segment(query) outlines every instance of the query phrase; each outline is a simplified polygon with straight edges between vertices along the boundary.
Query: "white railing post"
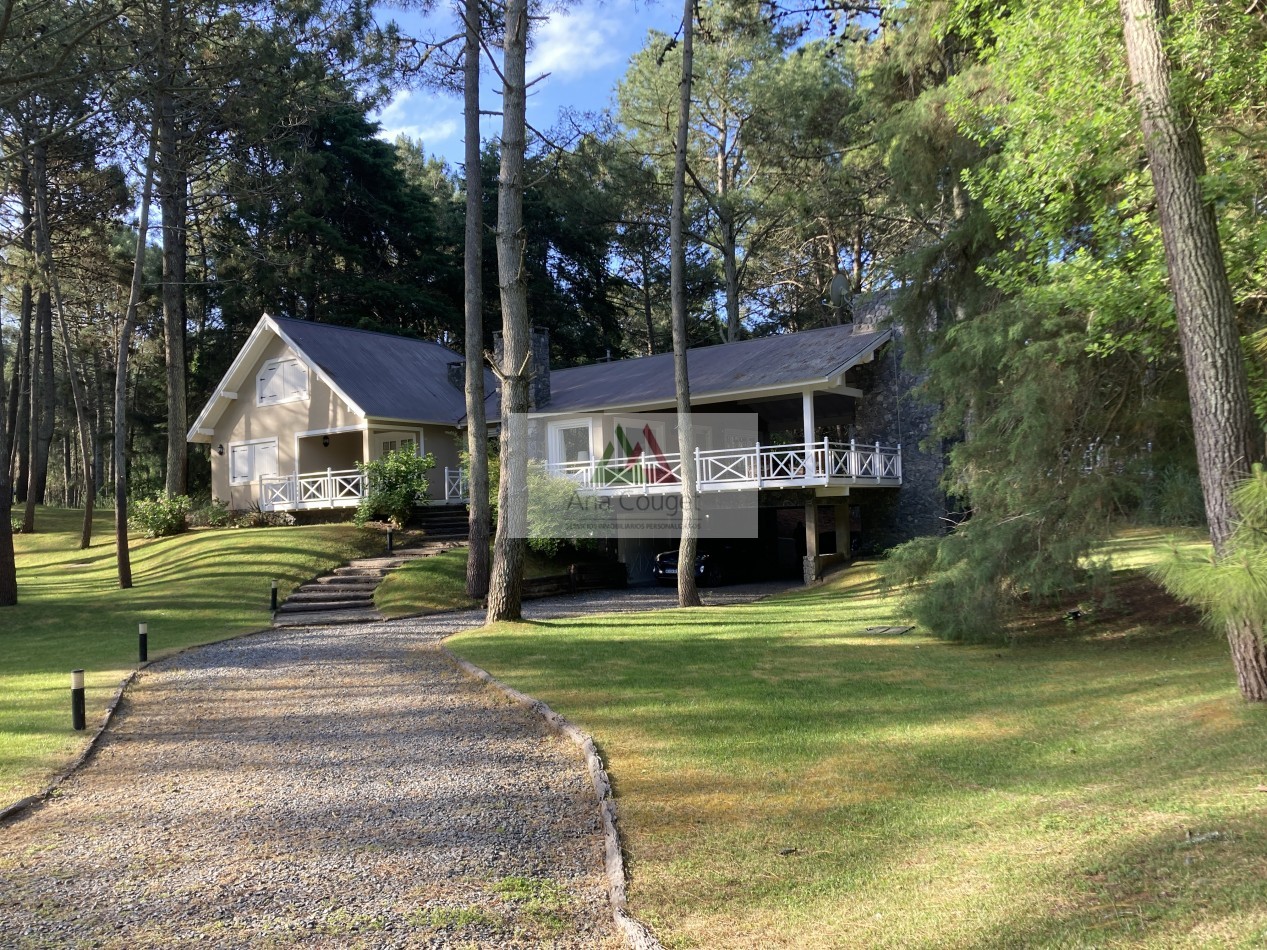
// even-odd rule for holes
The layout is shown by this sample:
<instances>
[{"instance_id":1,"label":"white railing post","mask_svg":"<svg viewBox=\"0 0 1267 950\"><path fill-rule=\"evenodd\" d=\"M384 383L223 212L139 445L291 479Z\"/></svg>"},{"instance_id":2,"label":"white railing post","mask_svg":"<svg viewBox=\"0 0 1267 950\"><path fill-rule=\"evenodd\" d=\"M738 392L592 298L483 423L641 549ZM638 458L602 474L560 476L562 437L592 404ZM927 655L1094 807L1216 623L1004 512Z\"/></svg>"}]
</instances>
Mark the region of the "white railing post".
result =
<instances>
[{"instance_id":1,"label":"white railing post","mask_svg":"<svg viewBox=\"0 0 1267 950\"><path fill-rule=\"evenodd\" d=\"M849 444L848 467L849 465L849 477L854 478L858 477L858 462L856 440L852 437Z\"/></svg>"},{"instance_id":2,"label":"white railing post","mask_svg":"<svg viewBox=\"0 0 1267 950\"><path fill-rule=\"evenodd\" d=\"M759 439L755 445L755 454L754 458L755 470L755 479L759 490L762 487L763 481L761 449L761 445Z\"/></svg>"},{"instance_id":3,"label":"white railing post","mask_svg":"<svg viewBox=\"0 0 1267 950\"><path fill-rule=\"evenodd\" d=\"M895 476L899 482L902 478L902 446L900 442L896 445L895 460Z\"/></svg>"},{"instance_id":4,"label":"white railing post","mask_svg":"<svg viewBox=\"0 0 1267 950\"><path fill-rule=\"evenodd\" d=\"M698 493L703 480L703 470L701 460L701 452L700 448L697 444L694 448L695 488ZM681 481L681 473L679 473L679 478Z\"/></svg>"},{"instance_id":5,"label":"white railing post","mask_svg":"<svg viewBox=\"0 0 1267 950\"><path fill-rule=\"evenodd\" d=\"M822 474L825 480L829 480L833 474L833 468L829 437L825 436L822 442L823 455L822 458Z\"/></svg>"},{"instance_id":6,"label":"white railing post","mask_svg":"<svg viewBox=\"0 0 1267 950\"><path fill-rule=\"evenodd\" d=\"M334 508L334 497L335 493L334 484L333 470L329 467L326 474L325 491L325 498L328 507Z\"/></svg>"},{"instance_id":7,"label":"white railing post","mask_svg":"<svg viewBox=\"0 0 1267 950\"><path fill-rule=\"evenodd\" d=\"M883 476L883 470L881 462L882 458L881 453L881 443L877 441L875 444L875 475L877 481L881 481Z\"/></svg>"}]
</instances>

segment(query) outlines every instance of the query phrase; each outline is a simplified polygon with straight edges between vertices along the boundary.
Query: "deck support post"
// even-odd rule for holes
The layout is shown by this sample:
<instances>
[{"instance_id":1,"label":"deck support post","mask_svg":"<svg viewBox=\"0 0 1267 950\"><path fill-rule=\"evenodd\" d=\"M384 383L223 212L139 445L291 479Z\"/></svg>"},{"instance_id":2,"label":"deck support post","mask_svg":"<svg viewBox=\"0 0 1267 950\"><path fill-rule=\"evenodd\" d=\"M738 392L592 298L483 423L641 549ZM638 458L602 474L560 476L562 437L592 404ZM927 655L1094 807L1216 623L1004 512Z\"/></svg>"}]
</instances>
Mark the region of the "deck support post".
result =
<instances>
[{"instance_id":1,"label":"deck support post","mask_svg":"<svg viewBox=\"0 0 1267 950\"><path fill-rule=\"evenodd\" d=\"M803 564L803 575L804 583L808 586L819 579L819 527L817 499L812 497L805 502L805 539L806 551Z\"/></svg>"}]
</instances>

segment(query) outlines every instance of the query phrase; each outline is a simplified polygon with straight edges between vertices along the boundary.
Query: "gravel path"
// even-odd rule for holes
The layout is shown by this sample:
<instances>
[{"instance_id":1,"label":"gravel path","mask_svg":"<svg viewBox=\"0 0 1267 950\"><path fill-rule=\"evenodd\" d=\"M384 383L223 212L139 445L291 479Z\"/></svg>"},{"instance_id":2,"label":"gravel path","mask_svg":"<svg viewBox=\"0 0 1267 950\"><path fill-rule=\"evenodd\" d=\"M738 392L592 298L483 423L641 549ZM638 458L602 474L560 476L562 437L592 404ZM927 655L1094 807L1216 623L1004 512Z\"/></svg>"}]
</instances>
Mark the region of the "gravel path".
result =
<instances>
[{"instance_id":1,"label":"gravel path","mask_svg":"<svg viewBox=\"0 0 1267 950\"><path fill-rule=\"evenodd\" d=\"M225 947L617 947L603 877L602 834L593 792L578 751L529 713L460 673L435 647L444 636L482 623L482 614L470 612L368 625L277 630L199 649L148 667L133 686L90 763L60 787L53 799L0 829L0 947L168 947L179 944ZM525 604L527 617L671 606L672 590L582 594ZM710 603L749 600L787 585L753 585L708 593Z\"/></svg>"}]
</instances>

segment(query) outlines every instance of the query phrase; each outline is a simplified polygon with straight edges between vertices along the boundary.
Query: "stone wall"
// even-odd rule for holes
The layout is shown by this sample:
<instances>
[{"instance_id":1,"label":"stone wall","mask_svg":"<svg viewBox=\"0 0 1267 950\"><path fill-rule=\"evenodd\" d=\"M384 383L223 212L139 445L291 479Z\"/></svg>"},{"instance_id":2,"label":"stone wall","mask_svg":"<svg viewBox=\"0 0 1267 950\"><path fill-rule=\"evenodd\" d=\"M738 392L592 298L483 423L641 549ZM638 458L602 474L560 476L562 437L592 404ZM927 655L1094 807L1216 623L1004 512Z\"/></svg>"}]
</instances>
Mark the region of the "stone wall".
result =
<instances>
[{"instance_id":1,"label":"stone wall","mask_svg":"<svg viewBox=\"0 0 1267 950\"><path fill-rule=\"evenodd\" d=\"M902 365L902 340L900 336L877 353L874 361L858 368L858 379L867 395L858 402L855 426L861 440L901 445L903 481L901 489L856 489L851 492L850 503L861 508L863 554L882 550L917 536L944 533L946 526L947 499L940 483L944 470L944 458L939 448L931 453L920 447L929 438L937 409L921 400L913 393L920 379Z\"/></svg>"}]
</instances>

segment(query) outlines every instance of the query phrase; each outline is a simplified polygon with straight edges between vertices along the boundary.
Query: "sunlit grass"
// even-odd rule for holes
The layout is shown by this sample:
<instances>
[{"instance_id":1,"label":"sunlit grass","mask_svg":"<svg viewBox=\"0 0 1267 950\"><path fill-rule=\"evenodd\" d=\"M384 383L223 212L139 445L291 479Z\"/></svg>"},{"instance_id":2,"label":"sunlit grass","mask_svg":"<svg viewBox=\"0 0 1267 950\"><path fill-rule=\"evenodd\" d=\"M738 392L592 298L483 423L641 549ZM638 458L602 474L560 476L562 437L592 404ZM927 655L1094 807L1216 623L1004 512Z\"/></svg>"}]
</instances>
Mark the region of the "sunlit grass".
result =
<instances>
[{"instance_id":1,"label":"sunlit grass","mask_svg":"<svg viewBox=\"0 0 1267 950\"><path fill-rule=\"evenodd\" d=\"M823 587L750 605L501 626L452 638L451 647L521 690L542 699L597 737L614 779L632 876L631 905L673 947L1262 946L1267 940L1267 792L1267 711L1241 702L1223 641L1188 620L1140 626L1127 611L1096 611L1075 625L1039 618L1004 646L951 646L918 630L899 636L866 634L866 627L904 622L897 600L881 592L872 567L860 564ZM1166 548L1162 534L1137 532L1118 539L1115 561L1140 568Z\"/></svg>"},{"instance_id":2,"label":"sunlit grass","mask_svg":"<svg viewBox=\"0 0 1267 950\"><path fill-rule=\"evenodd\" d=\"M437 555L412 561L387 576L375 591L375 606L384 617L391 618L479 607L481 602L466 595L466 571L467 547L460 547ZM568 559L556 560L528 551L524 575L529 578L546 576L567 572Z\"/></svg>"},{"instance_id":3,"label":"sunlit grass","mask_svg":"<svg viewBox=\"0 0 1267 950\"><path fill-rule=\"evenodd\" d=\"M347 525L257 529L200 530L168 539L132 539L133 589L118 589L111 514L103 511L94 523L94 544L87 550L77 549L82 512L42 508L37 515L38 534L15 536L18 567L19 605L0 609L0 805L38 789L81 748L86 738L70 728L69 671L77 667L85 670L89 733L118 685L137 660L137 624L148 622L151 660L173 650L266 627L269 623L269 580L278 578L280 595L331 566L379 545L381 541Z\"/></svg>"}]
</instances>

